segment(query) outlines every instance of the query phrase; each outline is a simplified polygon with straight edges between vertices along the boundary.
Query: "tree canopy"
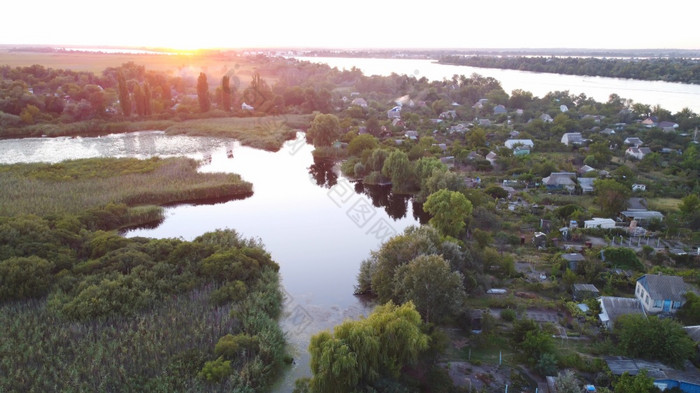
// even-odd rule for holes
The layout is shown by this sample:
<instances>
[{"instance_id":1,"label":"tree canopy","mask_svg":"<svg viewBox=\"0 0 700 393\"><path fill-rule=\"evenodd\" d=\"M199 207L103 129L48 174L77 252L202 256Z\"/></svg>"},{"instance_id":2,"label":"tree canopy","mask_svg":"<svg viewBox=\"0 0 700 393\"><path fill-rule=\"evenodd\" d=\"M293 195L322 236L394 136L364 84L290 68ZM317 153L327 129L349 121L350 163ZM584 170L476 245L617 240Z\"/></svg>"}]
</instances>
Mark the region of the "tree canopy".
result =
<instances>
[{"instance_id":1,"label":"tree canopy","mask_svg":"<svg viewBox=\"0 0 700 393\"><path fill-rule=\"evenodd\" d=\"M684 361L692 356L695 350L695 345L678 322L670 319L661 319L655 316L646 317L640 314L622 315L616 322L614 331L619 341L619 347L627 356L656 360L675 366L681 366Z\"/></svg>"},{"instance_id":2,"label":"tree canopy","mask_svg":"<svg viewBox=\"0 0 700 393\"><path fill-rule=\"evenodd\" d=\"M332 114L317 114L314 118L309 129L306 134L307 139L315 146L327 147L339 137L340 133L340 125L338 117Z\"/></svg>"},{"instance_id":3,"label":"tree canopy","mask_svg":"<svg viewBox=\"0 0 700 393\"><path fill-rule=\"evenodd\" d=\"M466 225L466 219L470 217L473 209L471 202L461 193L459 192L442 189L430 195L427 199L423 207L425 211L431 214L430 224L436 228L445 236L459 237Z\"/></svg>"},{"instance_id":4,"label":"tree canopy","mask_svg":"<svg viewBox=\"0 0 700 393\"><path fill-rule=\"evenodd\" d=\"M312 376L308 385L311 393L338 393L359 391L366 387L371 387L380 377L397 378L402 367L416 361L420 353L428 348L428 336L421 331L422 322L419 314L411 302L398 306L391 303L377 307L368 318L355 321L347 321L335 327L333 332L322 332L313 336L309 345L310 361Z\"/></svg>"}]
</instances>

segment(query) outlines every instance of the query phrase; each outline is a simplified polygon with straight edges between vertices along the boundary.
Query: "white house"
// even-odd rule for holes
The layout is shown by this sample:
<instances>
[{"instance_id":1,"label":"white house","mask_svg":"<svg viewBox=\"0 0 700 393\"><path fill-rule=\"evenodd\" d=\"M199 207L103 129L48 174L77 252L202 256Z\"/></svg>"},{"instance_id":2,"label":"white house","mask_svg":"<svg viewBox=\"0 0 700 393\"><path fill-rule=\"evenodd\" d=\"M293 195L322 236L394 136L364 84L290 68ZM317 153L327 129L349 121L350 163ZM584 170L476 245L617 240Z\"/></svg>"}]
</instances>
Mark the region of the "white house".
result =
<instances>
[{"instance_id":1,"label":"white house","mask_svg":"<svg viewBox=\"0 0 700 393\"><path fill-rule=\"evenodd\" d=\"M664 275L646 274L637 280L635 291L635 297L640 301L646 312L654 314L664 312L668 312L675 313L685 302L685 293L692 290L684 281L681 277Z\"/></svg>"},{"instance_id":2,"label":"white house","mask_svg":"<svg viewBox=\"0 0 700 393\"><path fill-rule=\"evenodd\" d=\"M560 104L560 111L563 112L568 112L569 110L567 106L562 104L561 106Z\"/></svg>"},{"instance_id":3,"label":"white house","mask_svg":"<svg viewBox=\"0 0 700 393\"><path fill-rule=\"evenodd\" d=\"M562 137L560 142L568 146L573 145L579 145L583 143L584 141L583 137L582 137L581 133L565 133Z\"/></svg>"},{"instance_id":4,"label":"white house","mask_svg":"<svg viewBox=\"0 0 700 393\"><path fill-rule=\"evenodd\" d=\"M496 153L492 151L491 151L486 155L485 159L490 162L492 166L494 166L498 157Z\"/></svg>"},{"instance_id":5,"label":"white house","mask_svg":"<svg viewBox=\"0 0 700 393\"><path fill-rule=\"evenodd\" d=\"M646 191L646 185L644 184L636 184L636 183L632 185L632 191Z\"/></svg>"},{"instance_id":6,"label":"white house","mask_svg":"<svg viewBox=\"0 0 700 393\"><path fill-rule=\"evenodd\" d=\"M534 147L534 142L530 139L509 139L504 142L505 147L512 149L516 146L519 145L526 146L531 148Z\"/></svg>"},{"instance_id":7,"label":"white house","mask_svg":"<svg viewBox=\"0 0 700 393\"><path fill-rule=\"evenodd\" d=\"M636 137L629 137L624 140L624 142L625 144L630 145L637 147L643 145L643 142L640 138Z\"/></svg>"},{"instance_id":8,"label":"white house","mask_svg":"<svg viewBox=\"0 0 700 393\"><path fill-rule=\"evenodd\" d=\"M250 111L254 110L254 107L250 105L246 104L248 103L243 102L241 105L241 109Z\"/></svg>"},{"instance_id":9,"label":"white house","mask_svg":"<svg viewBox=\"0 0 700 393\"><path fill-rule=\"evenodd\" d=\"M608 218L595 218L595 217L590 220L584 220L584 228L588 229L590 228L611 229L615 228L615 220Z\"/></svg>"},{"instance_id":10,"label":"white house","mask_svg":"<svg viewBox=\"0 0 700 393\"><path fill-rule=\"evenodd\" d=\"M651 153L651 150L647 147L630 147L625 151L626 156L629 156L635 158L639 160L642 160L646 155Z\"/></svg>"},{"instance_id":11,"label":"white house","mask_svg":"<svg viewBox=\"0 0 700 393\"><path fill-rule=\"evenodd\" d=\"M539 117L542 121L546 123L550 123L553 122L553 118L548 114L544 113L546 114L539 115L541 116Z\"/></svg>"}]
</instances>

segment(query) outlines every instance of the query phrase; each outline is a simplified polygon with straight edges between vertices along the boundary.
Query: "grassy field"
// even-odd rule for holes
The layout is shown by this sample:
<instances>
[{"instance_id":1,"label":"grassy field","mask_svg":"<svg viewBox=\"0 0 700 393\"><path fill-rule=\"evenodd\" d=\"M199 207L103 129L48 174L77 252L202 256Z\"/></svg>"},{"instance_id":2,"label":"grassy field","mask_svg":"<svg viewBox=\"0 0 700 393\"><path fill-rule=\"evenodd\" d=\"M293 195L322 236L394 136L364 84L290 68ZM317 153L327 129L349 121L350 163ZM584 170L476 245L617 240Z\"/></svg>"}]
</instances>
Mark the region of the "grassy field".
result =
<instances>
[{"instance_id":1,"label":"grassy field","mask_svg":"<svg viewBox=\"0 0 700 393\"><path fill-rule=\"evenodd\" d=\"M12 67L23 67L38 64L46 67L90 72L99 75L108 67L116 67L129 62L145 66L147 70L160 71L180 75L186 72L194 73L205 72L209 77L217 79L230 70L234 70L235 74L246 87L256 67L245 58L233 55L166 54L159 55L143 54L129 54L75 53L10 52L6 49L0 49L0 65L8 65ZM273 76L263 75L268 79Z\"/></svg>"},{"instance_id":2,"label":"grassy field","mask_svg":"<svg viewBox=\"0 0 700 393\"><path fill-rule=\"evenodd\" d=\"M655 210L665 212L677 211L681 203L681 199L673 198L654 198L647 200L648 204L650 210Z\"/></svg>"},{"instance_id":3,"label":"grassy field","mask_svg":"<svg viewBox=\"0 0 700 393\"><path fill-rule=\"evenodd\" d=\"M160 205L187 201L241 197L252 194L252 185L234 174L203 174L197 172L197 164L194 160L182 158L154 159L147 160L125 159L94 159L67 161L57 164L20 164L0 166L0 190L0 216L15 216L21 214L34 214L40 216L65 213L75 214L111 203L123 203L130 206L147 205Z\"/></svg>"}]
</instances>

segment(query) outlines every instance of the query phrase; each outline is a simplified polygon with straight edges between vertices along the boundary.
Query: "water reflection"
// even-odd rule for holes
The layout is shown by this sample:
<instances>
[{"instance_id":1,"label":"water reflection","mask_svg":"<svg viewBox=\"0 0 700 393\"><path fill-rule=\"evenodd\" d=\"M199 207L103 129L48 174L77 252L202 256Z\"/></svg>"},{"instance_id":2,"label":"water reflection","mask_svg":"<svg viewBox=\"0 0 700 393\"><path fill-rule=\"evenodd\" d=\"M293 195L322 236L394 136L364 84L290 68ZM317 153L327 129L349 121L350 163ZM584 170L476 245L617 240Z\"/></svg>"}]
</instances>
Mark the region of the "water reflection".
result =
<instances>
[{"instance_id":1,"label":"water reflection","mask_svg":"<svg viewBox=\"0 0 700 393\"><path fill-rule=\"evenodd\" d=\"M371 199L373 206L384 209L388 216L395 220L401 219L406 217L408 210L408 203L411 202L412 206L412 217L423 225L431 218L428 214L423 211L421 203L414 201L410 195L400 194L393 193L390 185L373 185L365 184L358 180L354 185L355 192L359 194L363 194Z\"/></svg>"},{"instance_id":2,"label":"water reflection","mask_svg":"<svg viewBox=\"0 0 700 393\"><path fill-rule=\"evenodd\" d=\"M314 162L309 168L309 173L319 187L330 188L337 184L338 176L335 170L335 164L333 160L314 157Z\"/></svg>"}]
</instances>

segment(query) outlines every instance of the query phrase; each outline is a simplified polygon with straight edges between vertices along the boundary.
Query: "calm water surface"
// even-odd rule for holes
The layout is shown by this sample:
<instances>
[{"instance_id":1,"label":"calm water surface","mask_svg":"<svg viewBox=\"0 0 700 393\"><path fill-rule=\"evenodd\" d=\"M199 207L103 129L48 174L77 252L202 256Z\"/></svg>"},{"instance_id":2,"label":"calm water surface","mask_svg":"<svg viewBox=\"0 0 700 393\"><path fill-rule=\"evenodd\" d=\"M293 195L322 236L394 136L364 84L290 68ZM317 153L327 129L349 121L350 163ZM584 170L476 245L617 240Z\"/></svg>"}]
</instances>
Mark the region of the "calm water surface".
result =
<instances>
[{"instance_id":1,"label":"calm water surface","mask_svg":"<svg viewBox=\"0 0 700 393\"><path fill-rule=\"evenodd\" d=\"M623 98L632 100L636 103L647 104L653 106L658 104L663 108L675 113L687 107L696 113L700 113L700 85L612 78L540 73L522 71L439 64L432 60L412 59L338 58L334 57L296 57L301 60L327 64L338 69L350 69L354 66L362 70L365 75L377 75L386 76L392 73L412 75L418 78L425 77L431 80L451 79L453 75L470 75L474 73L499 80L504 90L510 94L515 88L531 92L538 97L542 97L549 92L569 90L570 94L578 95L582 93L600 102L607 102L610 95L614 93Z\"/></svg>"},{"instance_id":2,"label":"calm water surface","mask_svg":"<svg viewBox=\"0 0 700 393\"><path fill-rule=\"evenodd\" d=\"M385 187L365 187L352 183L338 174L337 168L326 162L314 162L311 152L313 147L305 143L303 134L299 133L294 141L287 142L281 150L275 153L245 147L231 140L205 137L167 136L161 132L141 132L130 134L120 134L97 138L44 138L0 140L0 163L29 162L56 162L70 158L111 157L189 156L203 161L202 172L234 172L253 183L254 193L252 197L213 205L184 205L167 208L165 221L158 228L132 230L124 235L128 237L141 236L159 238L175 237L190 240L208 231L226 228L234 229L246 237L260 238L272 256L279 264L283 287L287 294L284 319L280 322L287 333L296 362L276 388L275 392L291 392L295 378L310 375L307 348L311 336L320 330L329 329L348 318L357 318L370 312L372 308L353 295L353 288L360 263L387 238L418 222L409 198L390 194Z\"/></svg>"}]
</instances>

